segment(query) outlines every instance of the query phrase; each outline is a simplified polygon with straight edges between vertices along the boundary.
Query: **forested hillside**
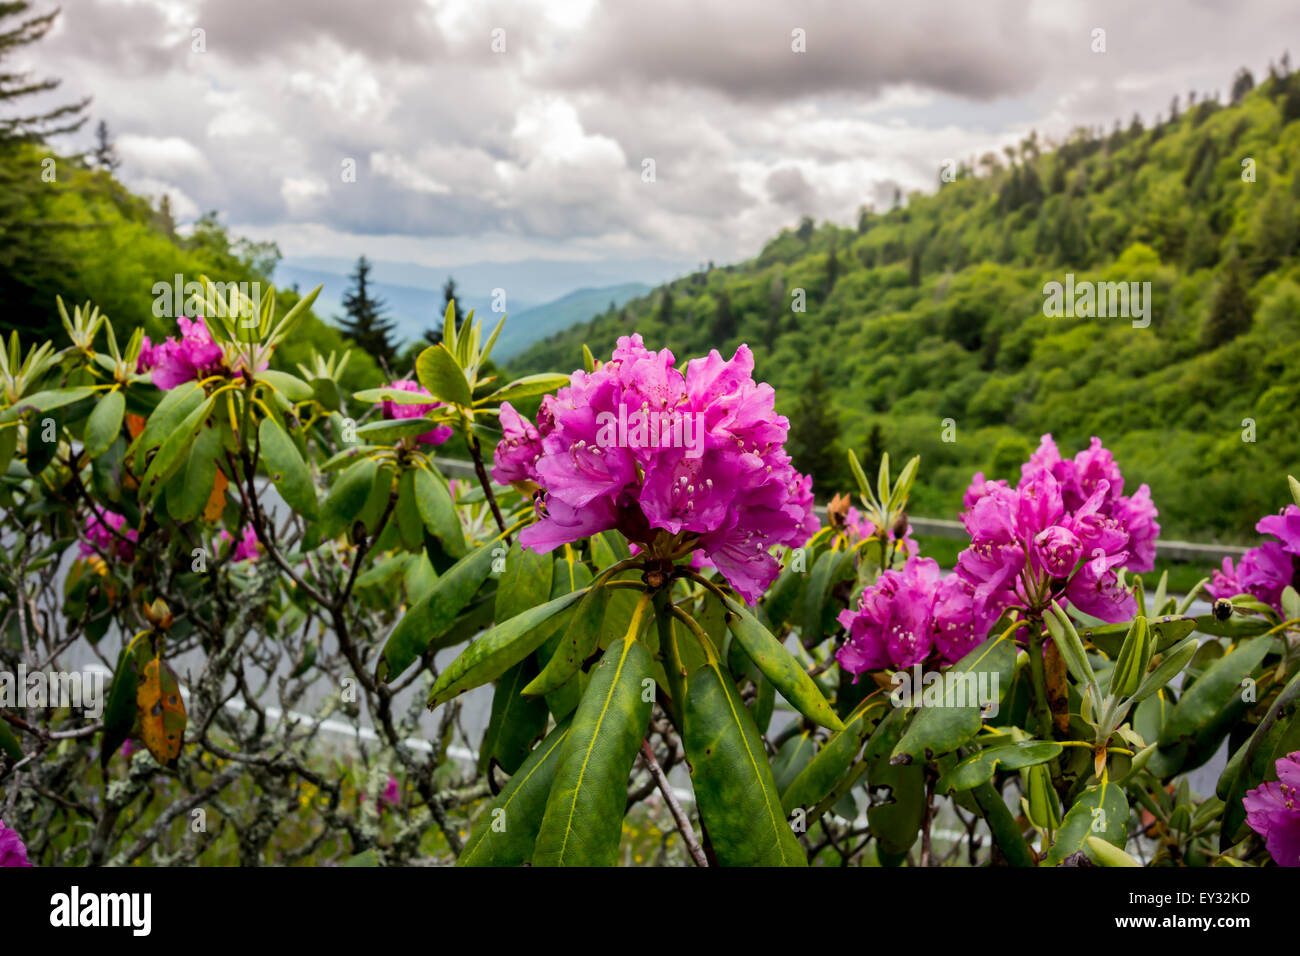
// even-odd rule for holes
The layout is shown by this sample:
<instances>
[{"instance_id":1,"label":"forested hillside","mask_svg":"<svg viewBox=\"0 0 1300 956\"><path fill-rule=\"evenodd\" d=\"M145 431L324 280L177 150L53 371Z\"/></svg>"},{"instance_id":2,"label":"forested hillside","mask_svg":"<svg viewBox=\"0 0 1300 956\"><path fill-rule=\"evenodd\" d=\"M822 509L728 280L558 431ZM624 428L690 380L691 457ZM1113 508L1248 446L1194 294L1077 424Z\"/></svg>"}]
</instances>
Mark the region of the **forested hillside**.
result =
<instances>
[{"instance_id":1,"label":"forested hillside","mask_svg":"<svg viewBox=\"0 0 1300 956\"><path fill-rule=\"evenodd\" d=\"M155 342L176 330L174 318L154 315L156 283L197 282L201 274L223 282L260 282L265 292L279 254L276 246L231 238L213 213L202 218L188 236L179 236L165 202L138 197L121 185L107 168L97 168L95 157L63 156L37 144L0 144L0 330L17 329L28 345L45 338L62 339L55 296L69 306L89 300L125 328L141 323ZM275 357L288 368L307 360L313 346L323 354L346 347L348 343L336 328L310 313L299 333ZM379 382L379 370L370 357L355 349L344 374L346 386L361 387ZM294 290L278 290L277 307L283 311L299 299Z\"/></svg>"},{"instance_id":2,"label":"forested hillside","mask_svg":"<svg viewBox=\"0 0 1300 956\"><path fill-rule=\"evenodd\" d=\"M1287 499L1277 477L1300 462L1300 267L1297 262L1300 144L1300 75L1273 75L1256 89L1244 70L1234 82L1231 105L1191 99L1146 129L1139 117L1111 132L1081 130L1054 149L1032 135L1017 148L955 166L956 178L881 215L863 209L856 230L805 222L776 236L752 261L691 275L531 349L513 364L517 372L573 368L583 341L599 356L622 334L639 330L653 348L670 343L680 358L748 342L755 352L759 377L776 385L780 407L793 419L800 464L817 475L820 497L847 485L842 452L822 453L822 438L834 434L869 457L924 455L916 513L951 516L973 469L1008 478L1047 431L1066 448L1083 447L1094 433L1116 452L1134 482L1150 482L1167 533L1235 538ZM1151 281L1153 304L1149 329L1120 318L1045 318L1043 286L1070 273L1079 281ZM807 311L794 310L802 288Z\"/></svg>"}]
</instances>

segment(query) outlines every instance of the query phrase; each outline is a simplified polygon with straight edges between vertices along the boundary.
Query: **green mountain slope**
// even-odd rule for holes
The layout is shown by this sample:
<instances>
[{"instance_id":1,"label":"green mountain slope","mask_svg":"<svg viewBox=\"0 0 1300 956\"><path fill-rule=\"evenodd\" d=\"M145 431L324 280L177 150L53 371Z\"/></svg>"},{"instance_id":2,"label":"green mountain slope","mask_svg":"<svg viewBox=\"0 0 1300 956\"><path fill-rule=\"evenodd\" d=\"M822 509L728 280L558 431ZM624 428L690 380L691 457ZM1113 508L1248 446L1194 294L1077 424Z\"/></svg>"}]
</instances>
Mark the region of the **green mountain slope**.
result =
<instances>
[{"instance_id":1,"label":"green mountain slope","mask_svg":"<svg viewBox=\"0 0 1300 956\"><path fill-rule=\"evenodd\" d=\"M493 351L498 359L509 359L521 352L534 342L588 320L611 307L618 308L633 298L651 291L649 286L637 281L599 288L581 288L551 302L522 311L509 318Z\"/></svg>"},{"instance_id":2,"label":"green mountain slope","mask_svg":"<svg viewBox=\"0 0 1300 956\"><path fill-rule=\"evenodd\" d=\"M861 213L857 230L806 222L773 238L754 260L691 275L531 348L512 363L512 371L570 370L578 365L583 341L600 357L619 336L638 330L652 348L670 345L680 359L748 342L756 356L758 377L776 385L780 410L791 416L796 461L814 473L820 498L849 487L840 444L851 444L870 462L881 454L924 456L914 507L917 514L952 516L973 470L1012 479L1042 433L1050 431L1069 454L1097 435L1114 451L1132 487L1149 482L1167 534L1243 538L1259 517L1289 501L1284 473L1300 469L1300 225L1300 75L1270 79L1229 107L1210 101L1146 130L1138 120L1107 135L1082 131L1051 151L1030 138L1004 162L992 154L958 168L956 179L885 214ZM1151 282L1150 327L1136 329L1127 318L1049 318L1044 315L1045 283L1066 282L1068 272L1079 282ZM838 434L830 455L820 452Z\"/></svg>"}]
</instances>

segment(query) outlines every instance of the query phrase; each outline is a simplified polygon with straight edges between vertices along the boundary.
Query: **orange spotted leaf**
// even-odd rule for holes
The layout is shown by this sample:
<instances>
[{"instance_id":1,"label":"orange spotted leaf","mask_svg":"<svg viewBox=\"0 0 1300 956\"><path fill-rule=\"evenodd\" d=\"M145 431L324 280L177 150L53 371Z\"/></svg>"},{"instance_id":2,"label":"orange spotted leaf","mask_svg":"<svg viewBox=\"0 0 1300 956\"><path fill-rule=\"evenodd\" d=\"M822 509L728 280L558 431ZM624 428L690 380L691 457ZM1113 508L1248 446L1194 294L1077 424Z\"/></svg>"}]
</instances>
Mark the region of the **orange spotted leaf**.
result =
<instances>
[{"instance_id":1,"label":"orange spotted leaf","mask_svg":"<svg viewBox=\"0 0 1300 956\"><path fill-rule=\"evenodd\" d=\"M173 671L156 655L143 667L137 690L137 705L141 736L148 750L160 764L170 765L179 755L186 725L186 715L177 679Z\"/></svg>"}]
</instances>

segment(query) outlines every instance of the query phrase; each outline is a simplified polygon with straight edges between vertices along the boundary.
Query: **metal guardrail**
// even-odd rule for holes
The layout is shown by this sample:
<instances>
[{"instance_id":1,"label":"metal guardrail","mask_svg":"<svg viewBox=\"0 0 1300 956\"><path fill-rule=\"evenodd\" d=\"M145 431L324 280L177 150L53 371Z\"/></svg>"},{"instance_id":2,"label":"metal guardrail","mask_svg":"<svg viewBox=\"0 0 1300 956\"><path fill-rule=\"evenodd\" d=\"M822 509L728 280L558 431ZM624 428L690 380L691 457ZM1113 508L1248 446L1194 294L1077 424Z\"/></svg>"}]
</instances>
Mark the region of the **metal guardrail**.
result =
<instances>
[{"instance_id":1,"label":"metal guardrail","mask_svg":"<svg viewBox=\"0 0 1300 956\"><path fill-rule=\"evenodd\" d=\"M1157 552L1160 557L1175 561L1205 563L1217 566L1224 557L1238 558L1247 551L1247 547L1239 546L1165 540L1157 541ZM960 539L968 536L961 522L956 520L909 516L909 521L915 534L922 537L933 537ZM456 459L438 457L434 461L444 473L458 477L475 478L475 471L472 462ZM824 517L825 505L818 505L816 511Z\"/></svg>"}]
</instances>

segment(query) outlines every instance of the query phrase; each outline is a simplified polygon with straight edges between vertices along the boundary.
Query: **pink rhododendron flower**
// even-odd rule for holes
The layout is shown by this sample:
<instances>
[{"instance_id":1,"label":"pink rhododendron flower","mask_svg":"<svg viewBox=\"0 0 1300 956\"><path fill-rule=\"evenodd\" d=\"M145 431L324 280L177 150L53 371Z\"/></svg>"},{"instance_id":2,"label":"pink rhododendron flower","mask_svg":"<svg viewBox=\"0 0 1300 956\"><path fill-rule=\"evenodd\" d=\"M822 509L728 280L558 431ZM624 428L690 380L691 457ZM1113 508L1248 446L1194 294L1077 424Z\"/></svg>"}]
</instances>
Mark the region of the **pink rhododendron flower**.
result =
<instances>
[{"instance_id":1,"label":"pink rhododendron flower","mask_svg":"<svg viewBox=\"0 0 1300 956\"><path fill-rule=\"evenodd\" d=\"M256 561L259 557L259 548L255 529L250 525L245 525L241 530L240 536L233 549L231 556L232 562L237 563L245 561ZM222 529L219 536L221 541L226 542L236 541L226 530Z\"/></svg>"},{"instance_id":2,"label":"pink rhododendron flower","mask_svg":"<svg viewBox=\"0 0 1300 956\"><path fill-rule=\"evenodd\" d=\"M391 807L396 807L400 806L400 790L397 778L391 774L383 791L379 794L378 798L380 802Z\"/></svg>"},{"instance_id":3,"label":"pink rhododendron flower","mask_svg":"<svg viewBox=\"0 0 1300 956\"><path fill-rule=\"evenodd\" d=\"M1289 504L1281 514L1268 516L1256 523L1256 531L1276 536L1281 541L1266 541L1246 552L1235 567L1229 558L1223 558L1222 570L1216 570L1206 590L1214 599L1228 599L1238 594L1248 594L1281 612L1281 594L1287 586L1300 587L1300 508Z\"/></svg>"},{"instance_id":4,"label":"pink rhododendron flower","mask_svg":"<svg viewBox=\"0 0 1300 956\"><path fill-rule=\"evenodd\" d=\"M503 485L519 482L529 482L540 484L536 468L537 461L542 455L541 437L537 428L524 418L507 401L500 405L500 421L504 434L494 453L493 480Z\"/></svg>"},{"instance_id":5,"label":"pink rhododendron flower","mask_svg":"<svg viewBox=\"0 0 1300 956\"><path fill-rule=\"evenodd\" d=\"M25 845L17 832L6 827L2 820L0 820L0 867L30 867L32 863L29 862Z\"/></svg>"},{"instance_id":6,"label":"pink rhododendron flower","mask_svg":"<svg viewBox=\"0 0 1300 956\"><path fill-rule=\"evenodd\" d=\"M416 382L405 379L390 382L387 388L426 395L432 400L428 403L414 404L401 404L386 400L381 403L382 417L387 420L404 420L424 417L429 412L443 404L433 399L425 389ZM430 430L417 436L417 444L439 445L447 441L453 433L453 429L447 425L431 425Z\"/></svg>"},{"instance_id":7,"label":"pink rhododendron flower","mask_svg":"<svg viewBox=\"0 0 1300 956\"><path fill-rule=\"evenodd\" d=\"M1278 759L1276 763L1277 781L1265 782L1245 795L1243 803L1246 810L1248 825L1263 838L1269 854L1280 867L1300 867L1300 750Z\"/></svg>"},{"instance_id":8,"label":"pink rhododendron flower","mask_svg":"<svg viewBox=\"0 0 1300 956\"><path fill-rule=\"evenodd\" d=\"M958 573L974 586L977 615L981 620L995 619L998 610L1013 605L1040 611L1058 597L1067 597L1078 610L1109 621L1123 621L1135 613L1135 599L1119 584L1118 568L1136 571L1152 569L1159 526L1146 484L1130 497L1122 495L1124 479L1110 452L1096 439L1073 459L1063 459L1050 435L1045 435L1038 449L1022 467L1022 476L1015 490L977 474L963 500L969 505L962 518L973 542L959 557Z\"/></svg>"},{"instance_id":9,"label":"pink rhododendron flower","mask_svg":"<svg viewBox=\"0 0 1300 956\"><path fill-rule=\"evenodd\" d=\"M123 561L131 561L134 556L134 545L138 540L138 532L134 529L123 529L126 520L124 516L109 509L97 509L88 517L84 531L86 540L79 542L79 551L82 557L96 556L101 554L114 557Z\"/></svg>"},{"instance_id":10,"label":"pink rhododendron flower","mask_svg":"<svg viewBox=\"0 0 1300 956\"><path fill-rule=\"evenodd\" d=\"M848 632L848 641L836 652L839 664L854 675L869 671L906 668L929 661L933 654L942 663L954 663L978 643L972 587L954 575L942 577L936 561L926 558L910 558L901 571L885 570L875 584L863 589L858 608L842 611L838 619Z\"/></svg>"},{"instance_id":11,"label":"pink rhododendron flower","mask_svg":"<svg viewBox=\"0 0 1300 956\"><path fill-rule=\"evenodd\" d=\"M214 342L208 329L202 318L191 320L182 316L176 320L182 336L179 340L169 336L164 342L150 348L150 358L152 365L152 381L159 389L170 390L188 381L197 380L225 371L222 348Z\"/></svg>"},{"instance_id":12,"label":"pink rhododendron flower","mask_svg":"<svg viewBox=\"0 0 1300 956\"><path fill-rule=\"evenodd\" d=\"M141 350L137 358L136 371L138 375L151 370L158 364L158 347L154 346L148 336L144 335L142 339Z\"/></svg>"},{"instance_id":13,"label":"pink rhododendron flower","mask_svg":"<svg viewBox=\"0 0 1300 956\"><path fill-rule=\"evenodd\" d=\"M660 557L674 561L698 550L747 601L754 602L780 570L771 548L802 545L816 530L810 479L797 473L784 449L789 420L775 413L773 388L753 380L753 356L745 345L726 361L715 351L678 370L670 350L649 351L639 335L620 338L611 359L592 372L575 371L569 385L543 400L535 428L503 406L502 425L506 435L496 453L493 472L497 480L534 480L545 492L538 505L541 520L520 533L522 545L543 552L603 530L618 529L630 541Z\"/></svg>"}]
</instances>

